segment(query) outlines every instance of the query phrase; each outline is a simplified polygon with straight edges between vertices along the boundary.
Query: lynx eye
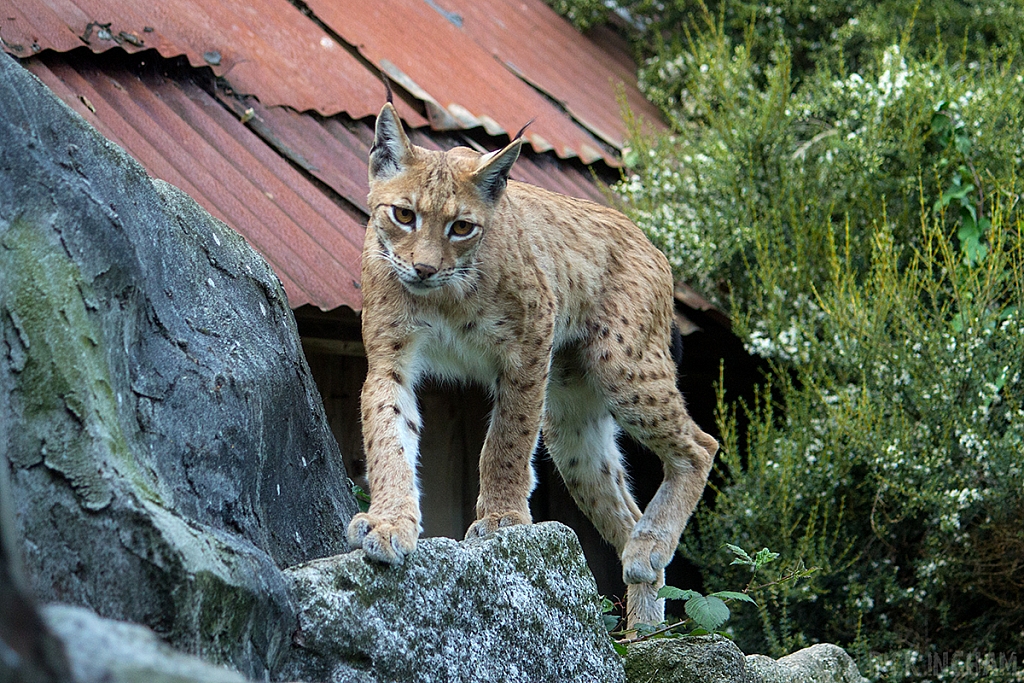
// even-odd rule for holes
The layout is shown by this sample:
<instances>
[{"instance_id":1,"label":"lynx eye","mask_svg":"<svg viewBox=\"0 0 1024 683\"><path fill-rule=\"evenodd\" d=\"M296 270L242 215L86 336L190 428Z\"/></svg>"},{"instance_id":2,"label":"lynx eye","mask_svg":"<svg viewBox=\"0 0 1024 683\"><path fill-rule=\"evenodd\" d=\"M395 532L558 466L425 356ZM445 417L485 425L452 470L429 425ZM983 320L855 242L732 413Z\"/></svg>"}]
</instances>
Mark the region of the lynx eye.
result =
<instances>
[{"instance_id":1,"label":"lynx eye","mask_svg":"<svg viewBox=\"0 0 1024 683\"><path fill-rule=\"evenodd\" d=\"M406 226L410 226L414 224L416 220L416 215L414 211L406 207L392 206L392 214L395 220L399 223Z\"/></svg>"},{"instance_id":2,"label":"lynx eye","mask_svg":"<svg viewBox=\"0 0 1024 683\"><path fill-rule=\"evenodd\" d=\"M477 225L464 220L456 220L451 224L450 231L450 235L454 237L467 237L475 231Z\"/></svg>"}]
</instances>

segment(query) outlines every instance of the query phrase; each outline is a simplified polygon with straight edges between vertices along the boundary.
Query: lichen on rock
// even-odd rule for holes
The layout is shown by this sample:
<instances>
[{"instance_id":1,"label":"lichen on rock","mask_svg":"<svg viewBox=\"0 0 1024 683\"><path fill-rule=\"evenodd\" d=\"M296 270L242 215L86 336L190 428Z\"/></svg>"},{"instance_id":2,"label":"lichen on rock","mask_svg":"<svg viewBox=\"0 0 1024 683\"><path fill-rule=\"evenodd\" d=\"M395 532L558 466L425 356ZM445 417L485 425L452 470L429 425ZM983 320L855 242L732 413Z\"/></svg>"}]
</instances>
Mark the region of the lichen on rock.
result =
<instances>
[{"instance_id":1,"label":"lichen on rock","mask_svg":"<svg viewBox=\"0 0 1024 683\"><path fill-rule=\"evenodd\" d=\"M640 642L629 646L625 666L628 683L868 683L860 675L856 665L848 654L836 645L818 644L776 660L763 655L746 655L730 640L718 635L655 639Z\"/></svg>"},{"instance_id":2,"label":"lichen on rock","mask_svg":"<svg viewBox=\"0 0 1024 683\"><path fill-rule=\"evenodd\" d=\"M652 639L629 645L625 663L627 680L631 683L759 683L753 680L747 670L744 655L733 642L721 636L714 635L664 639Z\"/></svg>"},{"instance_id":3,"label":"lichen on rock","mask_svg":"<svg viewBox=\"0 0 1024 683\"><path fill-rule=\"evenodd\" d=\"M173 645L234 666L256 679L274 671L294 627L294 610L280 567L345 550L345 528L356 506L283 290L269 266L250 245L179 190L149 177L136 161L101 135L9 56L0 52L0 465L11 464L11 495L28 582L38 600L83 605L104 616L146 624Z\"/></svg>"},{"instance_id":4,"label":"lichen on rock","mask_svg":"<svg viewBox=\"0 0 1024 683\"><path fill-rule=\"evenodd\" d=\"M443 538L423 539L402 566L394 567L370 561L361 551L313 561L285 570L298 606L299 624L293 663L285 672L307 680L358 680L386 682L443 681L507 682L564 681L612 683L623 680L622 662L615 653L600 618L600 599L575 534L560 523L545 523L502 530L486 538L461 542Z\"/></svg>"},{"instance_id":5,"label":"lichen on rock","mask_svg":"<svg viewBox=\"0 0 1024 683\"><path fill-rule=\"evenodd\" d=\"M247 683L247 679L231 670L176 651L168 646L152 631L139 625L100 618L86 609L62 605L50 605L43 610L44 619L64 644L70 663L74 683Z\"/></svg>"},{"instance_id":6,"label":"lichen on rock","mask_svg":"<svg viewBox=\"0 0 1024 683\"><path fill-rule=\"evenodd\" d=\"M866 679L861 675L856 664L846 651L834 644L819 643L775 660L763 655L747 655L747 667L757 681L764 681L768 683L867 683Z\"/></svg>"}]
</instances>

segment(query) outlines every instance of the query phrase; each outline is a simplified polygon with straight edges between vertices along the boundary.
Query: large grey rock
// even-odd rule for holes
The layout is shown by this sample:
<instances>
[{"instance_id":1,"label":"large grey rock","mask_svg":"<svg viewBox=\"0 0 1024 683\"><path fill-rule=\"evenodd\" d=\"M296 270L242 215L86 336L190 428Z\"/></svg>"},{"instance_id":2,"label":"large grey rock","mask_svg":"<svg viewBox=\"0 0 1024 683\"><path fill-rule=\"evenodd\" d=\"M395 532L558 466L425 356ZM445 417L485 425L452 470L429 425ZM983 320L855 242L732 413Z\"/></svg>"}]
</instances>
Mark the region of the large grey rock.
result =
<instances>
[{"instance_id":1,"label":"large grey rock","mask_svg":"<svg viewBox=\"0 0 1024 683\"><path fill-rule=\"evenodd\" d=\"M309 562L287 570L288 581L300 606L294 665L284 670L289 676L306 680L363 683L422 682L529 683L559 681L614 683L624 679L623 667L602 624L596 586L573 531L556 522L503 529L493 536L459 543L447 538L423 539L402 567L385 566L368 560L362 551Z\"/></svg>"},{"instance_id":2,"label":"large grey rock","mask_svg":"<svg viewBox=\"0 0 1024 683\"><path fill-rule=\"evenodd\" d=\"M652 639L629 645L625 665L627 680L631 683L757 683L747 670L745 656L733 642L720 635L663 639Z\"/></svg>"},{"instance_id":3,"label":"large grey rock","mask_svg":"<svg viewBox=\"0 0 1024 683\"><path fill-rule=\"evenodd\" d=\"M756 681L764 681L768 683L867 683L867 679L861 676L855 662L846 651L834 644L817 644L776 660L763 655L747 655L747 668L754 676Z\"/></svg>"},{"instance_id":4,"label":"large grey rock","mask_svg":"<svg viewBox=\"0 0 1024 683\"><path fill-rule=\"evenodd\" d=\"M65 683L71 679L70 667L61 642L50 631L31 598L20 559L19 546L14 534L14 517L9 476L9 466L5 458L0 455L0 683Z\"/></svg>"},{"instance_id":5,"label":"large grey rock","mask_svg":"<svg viewBox=\"0 0 1024 683\"><path fill-rule=\"evenodd\" d=\"M150 179L136 162L102 137L11 58L0 53L0 452L12 465L12 500L30 587L40 601L86 605L103 616L147 624L176 647L235 667L257 679L274 670L294 631L295 610L278 567L345 551L344 530L356 507L283 291L269 267L241 238L172 186Z\"/></svg>"},{"instance_id":6,"label":"large grey rock","mask_svg":"<svg viewBox=\"0 0 1024 683\"><path fill-rule=\"evenodd\" d=\"M197 658L180 653L165 644L149 629L138 625L101 618L84 608L61 605L51 605L43 608L43 614L51 629L64 644L70 663L74 683L246 683L246 679L238 673L222 666L215 666Z\"/></svg>"},{"instance_id":7,"label":"large grey rock","mask_svg":"<svg viewBox=\"0 0 1024 683\"><path fill-rule=\"evenodd\" d=\"M627 680L631 683L865 683L851 657L840 647L829 644L818 644L776 660L763 655L744 655L732 641L720 636L698 636L692 637L648 640L629 645L625 665Z\"/></svg>"}]
</instances>

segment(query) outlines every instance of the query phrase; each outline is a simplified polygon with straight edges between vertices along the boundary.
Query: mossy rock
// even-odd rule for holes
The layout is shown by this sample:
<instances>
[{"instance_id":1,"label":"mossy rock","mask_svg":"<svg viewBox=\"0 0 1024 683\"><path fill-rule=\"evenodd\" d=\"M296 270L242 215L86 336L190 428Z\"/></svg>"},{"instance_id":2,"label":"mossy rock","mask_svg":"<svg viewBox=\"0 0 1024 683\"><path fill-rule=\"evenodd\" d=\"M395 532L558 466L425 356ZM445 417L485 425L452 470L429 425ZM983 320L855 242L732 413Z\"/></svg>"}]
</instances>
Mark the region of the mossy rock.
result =
<instances>
[{"instance_id":1,"label":"mossy rock","mask_svg":"<svg viewBox=\"0 0 1024 683\"><path fill-rule=\"evenodd\" d=\"M0 467L11 463L11 496L29 583L38 600L87 606L103 616L145 624L177 647L234 666L255 679L274 671L294 629L295 612L279 568L345 550L345 526L356 509L338 450L305 359L286 296L271 268L242 238L175 187L149 177L136 161L105 139L8 55L0 53Z\"/></svg>"},{"instance_id":2,"label":"mossy rock","mask_svg":"<svg viewBox=\"0 0 1024 683\"><path fill-rule=\"evenodd\" d=\"M373 562L360 550L344 555L312 561L285 571L299 610L294 665L284 671L294 678L397 683L428 680L518 683L545 681L612 683L625 680L622 665L602 624L596 587L575 534L563 525L553 522L509 528L486 538L460 542L445 538L421 539L416 551L398 568Z\"/></svg>"}]
</instances>

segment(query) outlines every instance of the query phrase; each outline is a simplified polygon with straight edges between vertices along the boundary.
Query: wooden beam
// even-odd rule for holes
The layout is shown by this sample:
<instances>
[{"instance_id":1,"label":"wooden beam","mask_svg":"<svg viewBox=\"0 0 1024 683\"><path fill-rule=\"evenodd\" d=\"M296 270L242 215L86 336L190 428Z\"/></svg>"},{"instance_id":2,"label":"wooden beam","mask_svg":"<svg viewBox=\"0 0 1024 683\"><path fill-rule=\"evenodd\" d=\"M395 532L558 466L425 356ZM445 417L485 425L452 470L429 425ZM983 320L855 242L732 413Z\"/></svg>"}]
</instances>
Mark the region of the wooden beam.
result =
<instances>
[{"instance_id":1,"label":"wooden beam","mask_svg":"<svg viewBox=\"0 0 1024 683\"><path fill-rule=\"evenodd\" d=\"M318 354L353 357L365 357L365 347L361 341L348 341L336 339L311 337L302 337L301 340L305 354Z\"/></svg>"}]
</instances>

